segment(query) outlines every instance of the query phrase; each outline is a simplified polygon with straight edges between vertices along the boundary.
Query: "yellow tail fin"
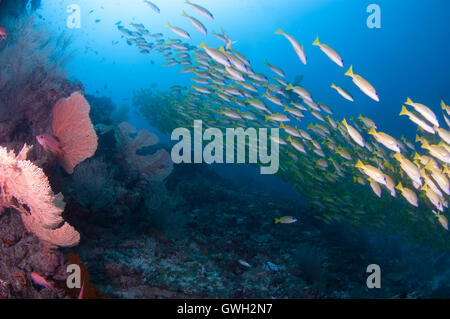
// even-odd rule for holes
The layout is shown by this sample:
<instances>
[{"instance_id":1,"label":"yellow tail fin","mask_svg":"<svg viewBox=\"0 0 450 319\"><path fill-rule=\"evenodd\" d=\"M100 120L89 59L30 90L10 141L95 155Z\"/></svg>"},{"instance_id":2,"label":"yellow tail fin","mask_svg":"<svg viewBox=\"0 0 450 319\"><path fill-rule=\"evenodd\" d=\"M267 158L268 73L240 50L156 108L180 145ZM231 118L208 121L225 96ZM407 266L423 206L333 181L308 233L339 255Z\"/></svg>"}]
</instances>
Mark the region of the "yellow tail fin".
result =
<instances>
[{"instance_id":1,"label":"yellow tail fin","mask_svg":"<svg viewBox=\"0 0 450 319\"><path fill-rule=\"evenodd\" d=\"M401 111L399 115L409 115L409 112L405 106L406 105L402 105L402 107Z\"/></svg>"},{"instance_id":2,"label":"yellow tail fin","mask_svg":"<svg viewBox=\"0 0 450 319\"><path fill-rule=\"evenodd\" d=\"M284 32L281 28L279 29L274 33L277 34L284 34Z\"/></svg>"},{"instance_id":3,"label":"yellow tail fin","mask_svg":"<svg viewBox=\"0 0 450 319\"><path fill-rule=\"evenodd\" d=\"M395 188L402 191L403 189L403 187L400 181L397 186Z\"/></svg>"},{"instance_id":4,"label":"yellow tail fin","mask_svg":"<svg viewBox=\"0 0 450 319\"><path fill-rule=\"evenodd\" d=\"M359 159L355 165L356 168L363 168L364 166L364 165L361 160L360 161Z\"/></svg>"},{"instance_id":5,"label":"yellow tail fin","mask_svg":"<svg viewBox=\"0 0 450 319\"><path fill-rule=\"evenodd\" d=\"M293 86L291 82L285 89L286 90L292 90L293 88Z\"/></svg>"},{"instance_id":6,"label":"yellow tail fin","mask_svg":"<svg viewBox=\"0 0 450 319\"><path fill-rule=\"evenodd\" d=\"M277 224L280 223L281 220L279 218L275 218L275 222L273 223Z\"/></svg>"},{"instance_id":7,"label":"yellow tail fin","mask_svg":"<svg viewBox=\"0 0 450 319\"><path fill-rule=\"evenodd\" d=\"M319 39L318 35L317 37L313 43L311 44L316 45L318 45L316 46L320 45Z\"/></svg>"},{"instance_id":8,"label":"yellow tail fin","mask_svg":"<svg viewBox=\"0 0 450 319\"><path fill-rule=\"evenodd\" d=\"M342 122L345 126L348 126L348 124L345 118L344 118Z\"/></svg>"},{"instance_id":9,"label":"yellow tail fin","mask_svg":"<svg viewBox=\"0 0 450 319\"><path fill-rule=\"evenodd\" d=\"M406 102L404 103L407 105L412 105L413 104L412 100L408 97Z\"/></svg>"},{"instance_id":10,"label":"yellow tail fin","mask_svg":"<svg viewBox=\"0 0 450 319\"><path fill-rule=\"evenodd\" d=\"M205 43L206 42L202 42L198 47L202 48L206 48L207 47Z\"/></svg>"},{"instance_id":11,"label":"yellow tail fin","mask_svg":"<svg viewBox=\"0 0 450 319\"><path fill-rule=\"evenodd\" d=\"M331 88L336 89L337 89L337 88L336 84L335 86L333 82L331 85Z\"/></svg>"},{"instance_id":12,"label":"yellow tail fin","mask_svg":"<svg viewBox=\"0 0 450 319\"><path fill-rule=\"evenodd\" d=\"M376 133L376 131L374 127L372 126L369 131L368 134L375 135Z\"/></svg>"},{"instance_id":13,"label":"yellow tail fin","mask_svg":"<svg viewBox=\"0 0 450 319\"><path fill-rule=\"evenodd\" d=\"M352 64L349 69L345 74L347 76L353 77L352 76L354 75L352 67Z\"/></svg>"}]
</instances>

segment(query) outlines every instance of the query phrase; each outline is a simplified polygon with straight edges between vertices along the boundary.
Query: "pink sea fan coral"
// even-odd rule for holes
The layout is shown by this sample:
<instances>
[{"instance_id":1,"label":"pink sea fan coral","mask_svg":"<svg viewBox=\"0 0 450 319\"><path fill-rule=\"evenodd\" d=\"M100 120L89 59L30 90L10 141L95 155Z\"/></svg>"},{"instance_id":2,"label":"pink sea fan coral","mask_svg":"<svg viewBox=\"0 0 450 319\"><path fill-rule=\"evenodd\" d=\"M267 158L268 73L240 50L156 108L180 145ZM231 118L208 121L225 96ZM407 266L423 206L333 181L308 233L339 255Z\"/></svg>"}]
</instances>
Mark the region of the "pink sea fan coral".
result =
<instances>
[{"instance_id":1,"label":"pink sea fan coral","mask_svg":"<svg viewBox=\"0 0 450 319\"><path fill-rule=\"evenodd\" d=\"M23 148L17 156L13 151L9 151L4 147L0 147L0 186L1 190L0 199L1 208L6 207L14 208L21 213L22 219L26 228L45 243L51 246L57 246L68 247L76 245L80 239L79 233L71 226L65 222L61 215L64 210L65 204L61 193L55 195L50 186L48 179L43 170L26 159L27 153L31 148L25 144Z\"/></svg>"},{"instance_id":2,"label":"pink sea fan coral","mask_svg":"<svg viewBox=\"0 0 450 319\"><path fill-rule=\"evenodd\" d=\"M68 98L62 98L56 103L53 109L53 115L52 130L54 135L58 138L64 154L60 159L60 163L69 175L73 173L74 167L86 159L93 156L98 146L98 138L89 116L90 106L84 97L80 92L75 92Z\"/></svg>"},{"instance_id":3,"label":"pink sea fan coral","mask_svg":"<svg viewBox=\"0 0 450 319\"><path fill-rule=\"evenodd\" d=\"M152 181L162 181L170 174L173 169L173 163L168 152L164 150L159 150L155 153L151 155L138 155L137 151L146 147L156 145L159 141L158 137L144 129L137 132L136 128L125 122L122 122L116 131L116 138L120 149L130 167L138 171L145 179Z\"/></svg>"}]
</instances>

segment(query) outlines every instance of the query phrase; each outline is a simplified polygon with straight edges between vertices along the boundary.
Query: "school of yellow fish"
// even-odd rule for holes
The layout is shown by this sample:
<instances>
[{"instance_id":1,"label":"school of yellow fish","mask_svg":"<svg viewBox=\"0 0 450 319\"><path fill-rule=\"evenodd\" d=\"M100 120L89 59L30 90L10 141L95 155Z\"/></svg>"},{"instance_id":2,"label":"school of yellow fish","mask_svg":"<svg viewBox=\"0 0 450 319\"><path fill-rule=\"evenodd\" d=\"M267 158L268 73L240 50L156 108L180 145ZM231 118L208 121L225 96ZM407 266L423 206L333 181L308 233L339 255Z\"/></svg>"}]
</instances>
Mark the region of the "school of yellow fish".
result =
<instances>
[{"instance_id":1,"label":"school of yellow fish","mask_svg":"<svg viewBox=\"0 0 450 319\"><path fill-rule=\"evenodd\" d=\"M265 65L273 74L272 79L253 70L248 58L233 48L234 43L224 31L214 34L224 45L217 49L209 46L203 42L196 47L179 39L164 39L162 34L152 34L141 24L132 24L133 30L118 26L129 45L136 45L142 54L147 54L154 49L165 57L167 66L183 66L180 72L191 74L193 84L190 89L175 85L170 92L161 93L148 107L146 117L157 119L158 128L168 130L178 127L191 127L194 119L201 119L205 129L209 127L280 127L281 136L271 142L280 144L280 176L293 183L299 192L318 213L316 217L326 223L345 218L353 223L363 222L387 229L386 220L396 220L399 225L416 233L416 237L431 236L441 236L449 248L448 233L436 235L439 231L424 224L440 225L448 232L448 221L445 215L450 193L449 173L450 153L450 131L444 128L432 110L425 105L407 98L398 115L407 115L418 129L415 143L403 136L399 139L381 131L374 121L361 115L357 118L334 120L332 108L313 98L306 88L286 81L286 76L282 69L266 61ZM204 18L214 21L214 16L202 6L186 1L189 10L198 15L198 19L183 10L182 14L198 32L207 35L208 31L199 19ZM380 98L375 88L363 77L354 73L351 65L344 75L351 77L355 85L369 98L379 103ZM307 65L305 47L293 36L280 29L274 33L286 38L286 50L293 48L301 63ZM344 61L337 52L318 38L311 45L319 47L328 58L343 69ZM354 98L349 91L332 83L331 87L343 98L353 102ZM189 33L181 28L167 23L167 27L178 37L190 39ZM450 107L441 101L445 127L449 128ZM145 0L157 13L161 12L155 4ZM305 123L305 118L312 118L315 123ZM375 194L367 193L368 188Z\"/></svg>"}]
</instances>

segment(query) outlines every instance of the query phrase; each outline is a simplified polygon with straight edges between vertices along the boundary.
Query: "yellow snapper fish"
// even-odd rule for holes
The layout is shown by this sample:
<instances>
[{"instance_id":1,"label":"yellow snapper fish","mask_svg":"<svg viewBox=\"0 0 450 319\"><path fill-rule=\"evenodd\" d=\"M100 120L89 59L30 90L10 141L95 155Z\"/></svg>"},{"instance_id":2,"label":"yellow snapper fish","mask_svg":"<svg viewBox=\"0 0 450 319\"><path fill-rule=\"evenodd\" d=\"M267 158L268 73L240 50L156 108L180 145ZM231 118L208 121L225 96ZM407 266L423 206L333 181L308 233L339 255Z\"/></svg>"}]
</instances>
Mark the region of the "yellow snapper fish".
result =
<instances>
[{"instance_id":1,"label":"yellow snapper fish","mask_svg":"<svg viewBox=\"0 0 450 319\"><path fill-rule=\"evenodd\" d=\"M231 67L231 64L227 56L218 50L217 50L213 48L207 47L205 43L203 41L199 46L199 47L204 49L207 54L215 61L220 64L226 67Z\"/></svg>"},{"instance_id":2,"label":"yellow snapper fish","mask_svg":"<svg viewBox=\"0 0 450 319\"><path fill-rule=\"evenodd\" d=\"M444 129L439 127L435 126L433 128L438 134L445 142L445 143L450 144L450 131Z\"/></svg>"},{"instance_id":3,"label":"yellow snapper fish","mask_svg":"<svg viewBox=\"0 0 450 319\"><path fill-rule=\"evenodd\" d=\"M286 76L284 72L279 68L271 64L266 60L265 63L265 65L269 67L272 71L273 72L281 77L285 78Z\"/></svg>"},{"instance_id":4,"label":"yellow snapper fish","mask_svg":"<svg viewBox=\"0 0 450 319\"><path fill-rule=\"evenodd\" d=\"M299 110L295 108L291 108L287 106L284 106L284 112L288 112L290 114L299 118L305 117L304 116L304 114Z\"/></svg>"},{"instance_id":5,"label":"yellow snapper fish","mask_svg":"<svg viewBox=\"0 0 450 319\"><path fill-rule=\"evenodd\" d=\"M288 122L291 120L284 114L278 113L274 113L269 116L267 115L265 116L265 120L266 124L269 120L280 122Z\"/></svg>"},{"instance_id":6,"label":"yellow snapper fish","mask_svg":"<svg viewBox=\"0 0 450 319\"><path fill-rule=\"evenodd\" d=\"M345 159L350 161L353 160L353 159L349 152L341 146L339 146L336 151L337 155L338 154Z\"/></svg>"},{"instance_id":7,"label":"yellow snapper fish","mask_svg":"<svg viewBox=\"0 0 450 319\"><path fill-rule=\"evenodd\" d=\"M283 216L285 217L275 218L274 224L289 224L297 222L297 219L291 216Z\"/></svg>"},{"instance_id":8,"label":"yellow snapper fish","mask_svg":"<svg viewBox=\"0 0 450 319\"><path fill-rule=\"evenodd\" d=\"M231 79L236 81L240 81L244 82L245 80L244 76L238 71L231 67L226 66L225 68L228 73L231 77Z\"/></svg>"},{"instance_id":9,"label":"yellow snapper fish","mask_svg":"<svg viewBox=\"0 0 450 319\"><path fill-rule=\"evenodd\" d=\"M296 39L289 35L285 33L282 29L278 29L275 33L276 34L281 34L285 36L285 38L289 40L289 41L293 47L299 58L302 62L302 63L306 65L307 63L307 59L304 51L304 47L301 45L299 43Z\"/></svg>"},{"instance_id":10,"label":"yellow snapper fish","mask_svg":"<svg viewBox=\"0 0 450 319\"><path fill-rule=\"evenodd\" d=\"M386 185L385 183L386 188L390 191L391 196L396 197L396 190L395 186L396 186L394 182L390 176L386 174L384 174L386 181Z\"/></svg>"},{"instance_id":11,"label":"yellow snapper fish","mask_svg":"<svg viewBox=\"0 0 450 319\"><path fill-rule=\"evenodd\" d=\"M313 102L313 100L310 94L305 88L298 86L294 86L291 84L290 84L284 89L287 90L291 90L302 98L303 100Z\"/></svg>"},{"instance_id":12,"label":"yellow snapper fish","mask_svg":"<svg viewBox=\"0 0 450 319\"><path fill-rule=\"evenodd\" d=\"M426 106L422 104L413 102L408 96L406 103L405 101L405 105L410 105L428 121L434 125L435 126L439 127L439 123L437 119L435 114Z\"/></svg>"},{"instance_id":13,"label":"yellow snapper fish","mask_svg":"<svg viewBox=\"0 0 450 319\"><path fill-rule=\"evenodd\" d=\"M377 129L377 127L375 123L372 119L365 117L364 117L361 115L359 115L358 118L359 120L363 122L363 123L367 128L371 128L372 127L376 129Z\"/></svg>"},{"instance_id":14,"label":"yellow snapper fish","mask_svg":"<svg viewBox=\"0 0 450 319\"><path fill-rule=\"evenodd\" d=\"M411 179L414 182L418 185L422 186L423 184L420 171L418 167L408 159L405 157L400 153L395 153L394 158L398 160L402 169Z\"/></svg>"},{"instance_id":15,"label":"yellow snapper fish","mask_svg":"<svg viewBox=\"0 0 450 319\"><path fill-rule=\"evenodd\" d=\"M374 180L372 178L368 178L370 185L374 193L380 198L381 198L381 193L382 191L380 185Z\"/></svg>"},{"instance_id":16,"label":"yellow snapper fish","mask_svg":"<svg viewBox=\"0 0 450 319\"><path fill-rule=\"evenodd\" d=\"M344 67L344 64L342 59L337 52L327 45L319 42L319 37L317 37L315 41L314 40L313 45L319 46L322 51L334 62L341 67Z\"/></svg>"},{"instance_id":17,"label":"yellow snapper fish","mask_svg":"<svg viewBox=\"0 0 450 319\"><path fill-rule=\"evenodd\" d=\"M448 220L445 215L441 214L438 213L433 210L432 212L437 216L438 220L442 227L448 231L449 229L448 224L449 226Z\"/></svg>"},{"instance_id":18,"label":"yellow snapper fish","mask_svg":"<svg viewBox=\"0 0 450 319\"><path fill-rule=\"evenodd\" d=\"M352 77L353 82L361 89L361 91L371 98L377 102L379 102L379 98L378 94L373 86L366 80L359 75L354 74L352 66L350 66L349 70L344 74L351 77Z\"/></svg>"},{"instance_id":19,"label":"yellow snapper fish","mask_svg":"<svg viewBox=\"0 0 450 319\"><path fill-rule=\"evenodd\" d=\"M173 32L179 36L187 39L191 39L189 33L182 29L181 28L170 25L170 23L167 23L165 26L171 29L172 31Z\"/></svg>"},{"instance_id":20,"label":"yellow snapper fish","mask_svg":"<svg viewBox=\"0 0 450 319\"><path fill-rule=\"evenodd\" d=\"M185 0L185 3L189 5L202 16L208 18L206 19L214 20L214 18L212 14L205 8L197 4L193 3L188 0Z\"/></svg>"},{"instance_id":21,"label":"yellow snapper fish","mask_svg":"<svg viewBox=\"0 0 450 319\"><path fill-rule=\"evenodd\" d=\"M301 135L297 128L288 125L284 125L282 121L280 124L280 128L285 129L283 130L291 136L301 138Z\"/></svg>"},{"instance_id":22,"label":"yellow snapper fish","mask_svg":"<svg viewBox=\"0 0 450 319\"><path fill-rule=\"evenodd\" d=\"M200 21L193 17L189 15L184 11L182 12L182 16L187 18L195 28L199 31L204 35L206 36L207 34L207 30L206 28Z\"/></svg>"},{"instance_id":23,"label":"yellow snapper fish","mask_svg":"<svg viewBox=\"0 0 450 319\"><path fill-rule=\"evenodd\" d=\"M344 119L342 122L345 127L346 127L347 131L350 136L356 143L362 147L366 146L365 145L365 142L363 138L357 130L353 127L348 124L345 118Z\"/></svg>"},{"instance_id":24,"label":"yellow snapper fish","mask_svg":"<svg viewBox=\"0 0 450 319\"><path fill-rule=\"evenodd\" d=\"M241 115L235 111L231 110L223 110L219 112L221 113L219 114L221 114L233 119L242 119Z\"/></svg>"},{"instance_id":25,"label":"yellow snapper fish","mask_svg":"<svg viewBox=\"0 0 450 319\"><path fill-rule=\"evenodd\" d=\"M270 140L278 144L283 145L287 145L287 144L282 138L273 136L268 137L270 138Z\"/></svg>"},{"instance_id":26,"label":"yellow snapper fish","mask_svg":"<svg viewBox=\"0 0 450 319\"><path fill-rule=\"evenodd\" d=\"M429 151L430 155L446 163L450 163L450 154L447 150L447 149L438 145L430 145L426 139L422 139L422 148L423 148Z\"/></svg>"},{"instance_id":27,"label":"yellow snapper fish","mask_svg":"<svg viewBox=\"0 0 450 319\"><path fill-rule=\"evenodd\" d=\"M419 118L414 114L411 112L403 105L401 110L400 115L407 115L411 121L418 125L421 128L427 132L433 134L435 134L435 131L432 126L431 126L424 121Z\"/></svg>"},{"instance_id":28,"label":"yellow snapper fish","mask_svg":"<svg viewBox=\"0 0 450 319\"><path fill-rule=\"evenodd\" d=\"M354 100L353 96L346 90L341 87L337 86L336 85L332 83L331 86L331 88L335 89L341 96L350 101L353 102Z\"/></svg>"},{"instance_id":29,"label":"yellow snapper fish","mask_svg":"<svg viewBox=\"0 0 450 319\"><path fill-rule=\"evenodd\" d=\"M368 164L364 164L361 160L358 160L355 166L355 167L360 169L368 176L378 183L383 184L381 185L386 185L386 179L384 174L380 169Z\"/></svg>"},{"instance_id":30,"label":"yellow snapper fish","mask_svg":"<svg viewBox=\"0 0 450 319\"><path fill-rule=\"evenodd\" d=\"M373 136L376 140L387 148L395 152L401 152L400 145L396 139L385 133L381 132L377 132L374 127L371 127L371 128L368 133L369 134Z\"/></svg>"},{"instance_id":31,"label":"yellow snapper fish","mask_svg":"<svg viewBox=\"0 0 450 319\"><path fill-rule=\"evenodd\" d=\"M445 192L448 195L450 195L450 183L445 172L441 172L441 170L434 167L432 162L429 162L424 168L429 171L431 172L431 176L436 183L437 183L441 190Z\"/></svg>"},{"instance_id":32,"label":"yellow snapper fish","mask_svg":"<svg viewBox=\"0 0 450 319\"><path fill-rule=\"evenodd\" d=\"M427 175L426 171L423 168L419 171L421 171L421 174L424 180L424 184L427 186L437 194L442 197L443 195L441 191L436 185L432 179Z\"/></svg>"},{"instance_id":33,"label":"yellow snapper fish","mask_svg":"<svg viewBox=\"0 0 450 319\"><path fill-rule=\"evenodd\" d=\"M399 182L399 183L396 187L396 189L400 190L403 197L412 205L416 207L418 207L418 199L416 193L412 190L408 188L402 186L401 182Z\"/></svg>"},{"instance_id":34,"label":"yellow snapper fish","mask_svg":"<svg viewBox=\"0 0 450 319\"><path fill-rule=\"evenodd\" d=\"M328 164L326 160L322 158L321 158L316 162L317 166L318 166L322 168L327 168L328 166Z\"/></svg>"},{"instance_id":35,"label":"yellow snapper fish","mask_svg":"<svg viewBox=\"0 0 450 319\"><path fill-rule=\"evenodd\" d=\"M424 191L426 196L430 201L439 211L443 212L444 210L444 202L445 202L444 198L433 192L431 188L426 185L423 188Z\"/></svg>"},{"instance_id":36,"label":"yellow snapper fish","mask_svg":"<svg viewBox=\"0 0 450 319\"><path fill-rule=\"evenodd\" d=\"M289 104L293 105L296 108L302 111L307 111L307 108L301 104L299 103L292 102Z\"/></svg>"},{"instance_id":37,"label":"yellow snapper fish","mask_svg":"<svg viewBox=\"0 0 450 319\"><path fill-rule=\"evenodd\" d=\"M292 146L293 147L298 151L302 153L306 154L306 151L304 147L300 142L295 139L291 138L291 136L288 136L287 140L289 141Z\"/></svg>"}]
</instances>

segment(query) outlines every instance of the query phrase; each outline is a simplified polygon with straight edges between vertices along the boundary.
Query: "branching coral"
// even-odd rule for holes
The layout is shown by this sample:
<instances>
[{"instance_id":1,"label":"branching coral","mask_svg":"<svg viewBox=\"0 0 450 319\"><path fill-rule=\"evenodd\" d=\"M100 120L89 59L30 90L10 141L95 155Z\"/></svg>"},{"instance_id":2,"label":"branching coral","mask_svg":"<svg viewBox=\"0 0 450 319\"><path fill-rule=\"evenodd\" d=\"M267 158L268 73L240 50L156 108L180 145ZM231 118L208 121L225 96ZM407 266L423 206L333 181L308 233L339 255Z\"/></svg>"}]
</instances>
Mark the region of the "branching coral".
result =
<instances>
[{"instance_id":1,"label":"branching coral","mask_svg":"<svg viewBox=\"0 0 450 319\"><path fill-rule=\"evenodd\" d=\"M52 190L48 180L42 169L25 159L30 148L26 144L18 155L0 146L0 184L1 192L0 203L1 207L8 207L13 208L20 212L25 226L31 232L32 232L45 243L54 246L60 246L67 247L76 245L80 239L80 235L74 228L64 221L61 215L64 210L65 204L61 193L55 195Z\"/></svg>"},{"instance_id":2,"label":"branching coral","mask_svg":"<svg viewBox=\"0 0 450 319\"><path fill-rule=\"evenodd\" d=\"M173 163L167 151L163 150L159 150L155 153L151 155L138 155L137 151L156 144L160 141L157 136L145 130L136 131L136 128L125 122L121 123L116 131L116 138L119 148L130 168L136 170L145 178L152 181L162 181L170 174L173 169Z\"/></svg>"}]
</instances>

